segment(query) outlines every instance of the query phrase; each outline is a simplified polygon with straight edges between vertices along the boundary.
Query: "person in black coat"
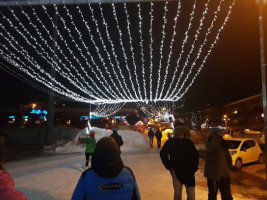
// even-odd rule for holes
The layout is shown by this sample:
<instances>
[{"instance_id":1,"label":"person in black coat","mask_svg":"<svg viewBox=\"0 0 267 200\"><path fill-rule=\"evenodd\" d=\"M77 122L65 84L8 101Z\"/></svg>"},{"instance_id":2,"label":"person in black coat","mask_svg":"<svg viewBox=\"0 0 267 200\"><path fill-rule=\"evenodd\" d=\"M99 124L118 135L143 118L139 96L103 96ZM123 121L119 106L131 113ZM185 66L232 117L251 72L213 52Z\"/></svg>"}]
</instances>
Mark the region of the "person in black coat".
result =
<instances>
[{"instance_id":1,"label":"person in black coat","mask_svg":"<svg viewBox=\"0 0 267 200\"><path fill-rule=\"evenodd\" d=\"M153 148L153 142L154 136L154 132L151 127L149 131L148 130L148 135L150 143L150 148Z\"/></svg>"},{"instance_id":2,"label":"person in black coat","mask_svg":"<svg viewBox=\"0 0 267 200\"><path fill-rule=\"evenodd\" d=\"M121 152L120 148L123 144L123 142L122 138L118 133L116 127L115 129L114 127L113 132L110 137L112 137L116 142L119 148L120 152Z\"/></svg>"},{"instance_id":3,"label":"person in black coat","mask_svg":"<svg viewBox=\"0 0 267 200\"><path fill-rule=\"evenodd\" d=\"M162 134L160 130L158 128L155 134L156 139L157 138L158 149L161 148L161 142Z\"/></svg>"},{"instance_id":4,"label":"person in black coat","mask_svg":"<svg viewBox=\"0 0 267 200\"><path fill-rule=\"evenodd\" d=\"M186 138L185 135L188 135L189 129L185 126L177 126L174 130L174 137L167 140L163 146L160 152L160 156L163 163L166 169L170 170L173 179L174 195L174 200L180 200L182 195L182 187L184 184L186 188L187 198L189 200L195 200L195 173L198 169L199 159L199 154L193 143L190 139Z\"/></svg>"}]
</instances>

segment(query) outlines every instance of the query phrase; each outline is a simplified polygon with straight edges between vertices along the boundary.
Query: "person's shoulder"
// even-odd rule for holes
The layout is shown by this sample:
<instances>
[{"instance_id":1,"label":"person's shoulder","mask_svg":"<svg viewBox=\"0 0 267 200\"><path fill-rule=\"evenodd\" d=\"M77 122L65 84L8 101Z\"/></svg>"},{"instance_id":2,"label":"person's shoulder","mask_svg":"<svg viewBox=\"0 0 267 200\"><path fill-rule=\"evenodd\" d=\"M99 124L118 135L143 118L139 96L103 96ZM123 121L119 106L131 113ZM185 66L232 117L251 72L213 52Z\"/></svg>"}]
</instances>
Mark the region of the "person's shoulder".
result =
<instances>
[{"instance_id":1,"label":"person's shoulder","mask_svg":"<svg viewBox=\"0 0 267 200\"><path fill-rule=\"evenodd\" d=\"M135 178L134 174L131 168L127 166L124 166L123 170L124 170L131 174L135 180Z\"/></svg>"},{"instance_id":2,"label":"person's shoulder","mask_svg":"<svg viewBox=\"0 0 267 200\"><path fill-rule=\"evenodd\" d=\"M0 184L3 186L4 185L8 187L11 187L13 184L13 180L9 172L8 172L4 170L0 170Z\"/></svg>"},{"instance_id":3,"label":"person's shoulder","mask_svg":"<svg viewBox=\"0 0 267 200\"><path fill-rule=\"evenodd\" d=\"M11 177L10 173L4 170L0 170L0 176L3 177L11 178Z\"/></svg>"},{"instance_id":4,"label":"person's shoulder","mask_svg":"<svg viewBox=\"0 0 267 200\"><path fill-rule=\"evenodd\" d=\"M84 179L82 180L85 180L86 176L90 174L92 172L93 172L92 168L90 168L86 170L82 173L81 177Z\"/></svg>"}]
</instances>

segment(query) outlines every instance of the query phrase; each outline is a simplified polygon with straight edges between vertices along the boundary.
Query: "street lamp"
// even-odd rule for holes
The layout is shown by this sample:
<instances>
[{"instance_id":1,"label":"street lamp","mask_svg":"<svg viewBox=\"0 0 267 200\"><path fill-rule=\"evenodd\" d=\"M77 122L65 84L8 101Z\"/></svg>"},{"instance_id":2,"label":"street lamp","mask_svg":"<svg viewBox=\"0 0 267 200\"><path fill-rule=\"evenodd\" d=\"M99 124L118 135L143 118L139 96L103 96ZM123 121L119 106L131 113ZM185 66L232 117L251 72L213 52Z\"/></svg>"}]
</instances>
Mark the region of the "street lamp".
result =
<instances>
[{"instance_id":1,"label":"street lamp","mask_svg":"<svg viewBox=\"0 0 267 200\"><path fill-rule=\"evenodd\" d=\"M260 49L261 67L262 85L262 99L263 105L264 121L264 125L265 143L264 152L266 164L267 164L267 146L266 148L267 140L267 107L266 88L266 80L267 74L266 76L267 71L266 67L267 68L265 60L264 43L264 33L263 18L264 8L264 4L267 4L267 0L257 0L256 2L258 3L259 9L259 24L260 42ZM266 180L267 178L267 167L266 169Z\"/></svg>"}]
</instances>

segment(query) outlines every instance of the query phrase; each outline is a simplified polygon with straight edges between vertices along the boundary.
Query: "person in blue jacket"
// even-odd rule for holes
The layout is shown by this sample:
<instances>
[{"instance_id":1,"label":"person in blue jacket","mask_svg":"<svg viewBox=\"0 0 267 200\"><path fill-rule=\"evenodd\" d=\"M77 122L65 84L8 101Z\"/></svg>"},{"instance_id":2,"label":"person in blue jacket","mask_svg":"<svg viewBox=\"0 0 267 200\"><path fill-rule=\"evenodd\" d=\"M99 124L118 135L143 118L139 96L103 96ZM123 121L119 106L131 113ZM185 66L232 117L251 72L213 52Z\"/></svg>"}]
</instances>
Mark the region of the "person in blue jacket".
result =
<instances>
[{"instance_id":1,"label":"person in blue jacket","mask_svg":"<svg viewBox=\"0 0 267 200\"><path fill-rule=\"evenodd\" d=\"M137 183L134 176L132 170L124 165L120 156L120 152L118 146L113 138L109 137L104 137L98 141L95 147L95 151L92 157L91 168L85 171L81 176L73 193L72 200L87 200L91 199L98 200L139 200L141 199Z\"/></svg>"}]
</instances>

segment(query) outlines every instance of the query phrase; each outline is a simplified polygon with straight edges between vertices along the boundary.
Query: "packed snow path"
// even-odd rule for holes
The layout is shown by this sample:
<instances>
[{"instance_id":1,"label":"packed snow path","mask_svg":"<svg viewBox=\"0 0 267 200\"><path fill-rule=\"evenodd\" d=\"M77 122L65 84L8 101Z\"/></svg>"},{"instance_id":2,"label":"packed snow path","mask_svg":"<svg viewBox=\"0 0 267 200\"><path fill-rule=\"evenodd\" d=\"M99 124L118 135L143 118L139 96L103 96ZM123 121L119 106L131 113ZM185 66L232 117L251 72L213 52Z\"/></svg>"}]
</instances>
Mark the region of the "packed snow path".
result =
<instances>
[{"instance_id":1,"label":"packed snow path","mask_svg":"<svg viewBox=\"0 0 267 200\"><path fill-rule=\"evenodd\" d=\"M61 147L57 147L51 156L42 157L25 160L9 162L6 167L14 179L16 188L20 190L31 200L67 200L71 199L73 191L81 174L84 170L85 161L84 150L84 145L77 145L78 138L87 129L83 129L74 140L69 142ZM125 165L131 168L135 174L141 195L142 200L169 200L173 199L173 189L171 175L164 167L160 159L159 151L156 147L156 141L154 138L154 148L150 150L147 136L134 131L124 130L119 130L119 134L122 136L124 143L122 147L122 159ZM233 177L231 186L233 194L235 200L267 200L267 191L263 185L266 184L265 179L265 165L256 165L244 167L238 172L232 172L231 176ZM204 161L200 159L199 169L196 174L196 200L207 200L208 192L206 178L204 178ZM206 141L205 134L197 133L191 131L191 138L195 143L198 150L204 150L203 142ZM111 132L104 129L94 128L97 140L105 136L110 136ZM186 199L185 188L183 191L183 199Z\"/></svg>"},{"instance_id":2,"label":"packed snow path","mask_svg":"<svg viewBox=\"0 0 267 200\"><path fill-rule=\"evenodd\" d=\"M72 194L79 178L84 169L85 158L83 153L76 153L74 154L56 155L28 160L11 162L6 165L8 170L14 179L16 188L20 190L31 200L67 200L71 199ZM164 167L161 162L158 149L151 149L146 152L130 153L122 153L122 157L124 164L132 168L138 183L142 199L145 200L169 200L173 199L173 193L172 180L170 174ZM239 185L232 185L233 195L235 200L254 199L260 199L258 198L252 198L257 194L262 193L262 195L266 197L267 191L260 190L257 188L250 188L249 190ZM196 200L207 200L207 191L206 180L203 176L203 171L204 161L200 160L199 170L196 174ZM185 190L182 198L186 199ZM247 194L244 196L240 194Z\"/></svg>"}]
</instances>

